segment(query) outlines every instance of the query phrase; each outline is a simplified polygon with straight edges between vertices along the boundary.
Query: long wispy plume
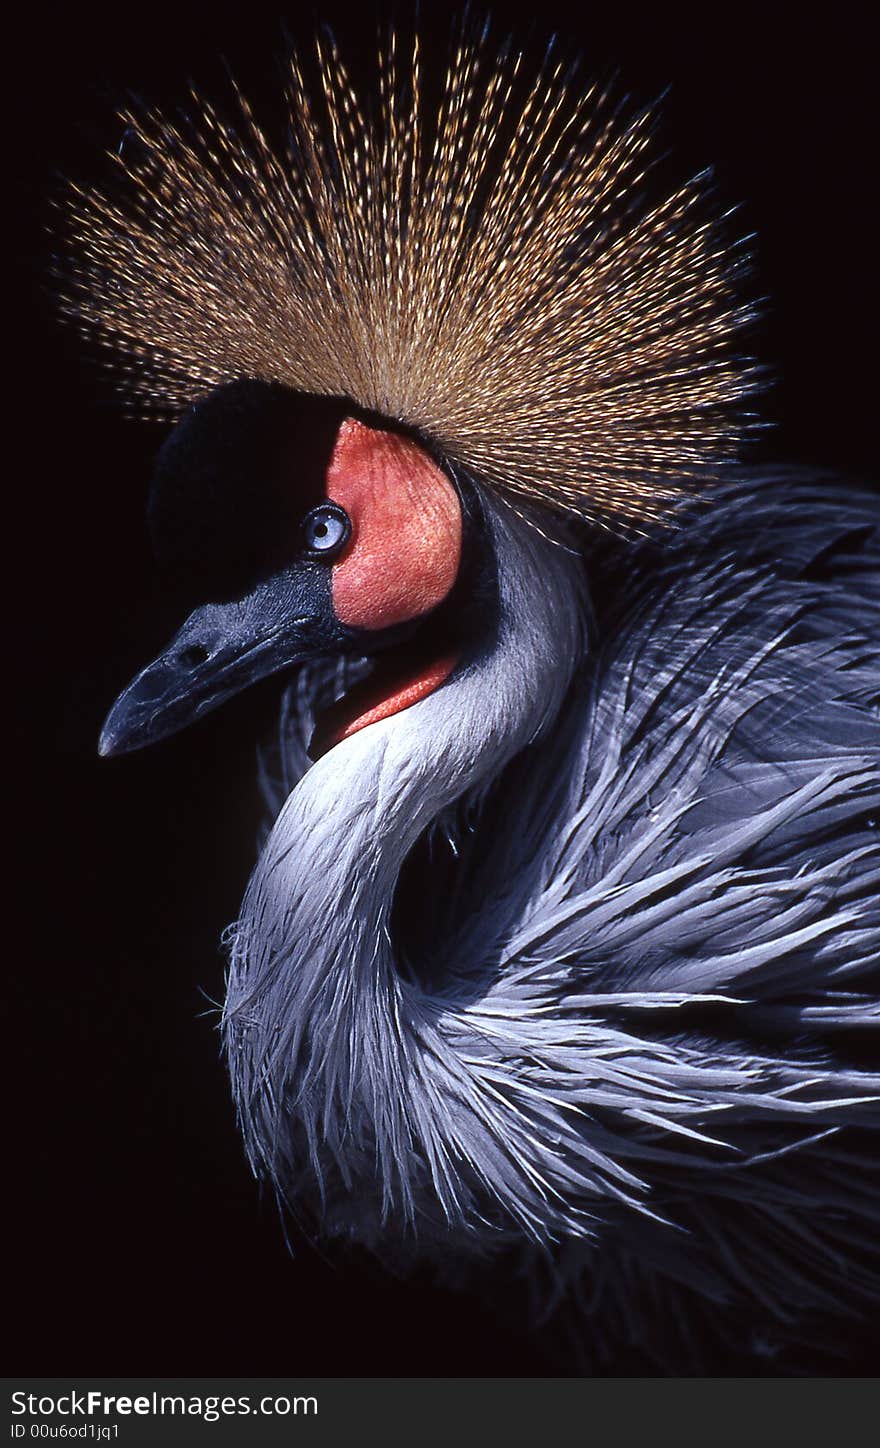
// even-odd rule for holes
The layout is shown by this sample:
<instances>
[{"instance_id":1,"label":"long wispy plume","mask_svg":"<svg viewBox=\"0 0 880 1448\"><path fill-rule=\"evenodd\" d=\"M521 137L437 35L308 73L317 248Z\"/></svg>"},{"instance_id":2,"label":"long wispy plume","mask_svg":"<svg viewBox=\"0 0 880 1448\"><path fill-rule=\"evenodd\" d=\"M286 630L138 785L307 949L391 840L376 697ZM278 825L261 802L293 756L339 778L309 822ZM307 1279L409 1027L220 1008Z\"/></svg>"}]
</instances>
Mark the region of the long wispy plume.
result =
<instances>
[{"instance_id":1,"label":"long wispy plume","mask_svg":"<svg viewBox=\"0 0 880 1448\"><path fill-rule=\"evenodd\" d=\"M737 451L755 378L738 353L741 330L751 313L741 294L746 254L730 242L702 175L657 200L647 179L653 150L651 110L624 116L609 94L550 50L539 63L465 25L456 32L442 64L392 33L379 47L375 85L354 85L334 40L321 36L314 54L289 61L285 143L275 146L237 89L233 121L193 91L185 115L169 119L144 108L125 111L126 141L113 156L116 174L106 186L72 188L65 209L64 310L117 354L119 385L141 411L172 417L201 394L234 377L255 376L314 393L340 395L421 432L448 458L515 498L536 499L600 521L626 524L663 515L672 499Z\"/></svg>"}]
</instances>

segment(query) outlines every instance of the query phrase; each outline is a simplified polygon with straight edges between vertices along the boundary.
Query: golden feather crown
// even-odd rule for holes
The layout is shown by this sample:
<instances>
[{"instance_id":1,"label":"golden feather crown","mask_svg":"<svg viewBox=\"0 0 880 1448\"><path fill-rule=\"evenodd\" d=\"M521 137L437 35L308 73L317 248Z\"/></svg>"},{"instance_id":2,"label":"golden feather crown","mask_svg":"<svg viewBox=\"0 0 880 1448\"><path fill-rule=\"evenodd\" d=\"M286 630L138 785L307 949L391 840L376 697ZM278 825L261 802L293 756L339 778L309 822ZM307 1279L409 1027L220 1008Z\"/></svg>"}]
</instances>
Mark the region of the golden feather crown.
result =
<instances>
[{"instance_id":1,"label":"golden feather crown","mask_svg":"<svg viewBox=\"0 0 880 1448\"><path fill-rule=\"evenodd\" d=\"M421 433L447 458L511 497L540 501L601 522L624 525L663 516L672 500L736 450L754 377L735 349L750 310L738 294L745 256L725 242L719 220L708 215L701 177L655 202L644 199L653 122L649 110L624 120L599 86L587 87L551 52L533 67L514 48L460 32L437 85L415 39L380 45L374 103L354 86L333 40L318 39L314 59L289 61L287 143L275 148L238 91L234 125L193 92L189 117L171 122L150 111L124 113L127 141L113 158L119 176L107 188L72 189L66 221L73 260L67 268L63 310L125 359L121 386L143 410L170 417L219 384L243 376L275 381L306 392L344 397Z\"/></svg>"}]
</instances>

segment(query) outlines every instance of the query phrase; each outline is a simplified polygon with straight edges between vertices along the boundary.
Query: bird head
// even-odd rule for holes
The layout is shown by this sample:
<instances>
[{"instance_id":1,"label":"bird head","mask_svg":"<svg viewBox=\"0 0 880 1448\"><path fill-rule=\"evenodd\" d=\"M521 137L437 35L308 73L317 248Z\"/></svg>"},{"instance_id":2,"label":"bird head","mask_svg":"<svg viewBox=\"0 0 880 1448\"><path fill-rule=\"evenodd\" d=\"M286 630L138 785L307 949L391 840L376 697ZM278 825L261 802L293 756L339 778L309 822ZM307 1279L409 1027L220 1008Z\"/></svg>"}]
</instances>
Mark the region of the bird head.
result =
<instances>
[{"instance_id":1,"label":"bird head","mask_svg":"<svg viewBox=\"0 0 880 1448\"><path fill-rule=\"evenodd\" d=\"M261 678L324 654L371 658L373 671L324 715L311 743L313 757L370 723L390 716L427 696L446 680L460 656L474 599L487 559L480 556L477 494L455 478L420 439L342 399L315 396L251 379L223 385L192 407L168 438L157 459L149 504L149 521L155 552L165 570L183 575L202 599L163 652L136 677L113 706L101 735L100 752L106 756L127 752L174 733Z\"/></svg>"}]
</instances>

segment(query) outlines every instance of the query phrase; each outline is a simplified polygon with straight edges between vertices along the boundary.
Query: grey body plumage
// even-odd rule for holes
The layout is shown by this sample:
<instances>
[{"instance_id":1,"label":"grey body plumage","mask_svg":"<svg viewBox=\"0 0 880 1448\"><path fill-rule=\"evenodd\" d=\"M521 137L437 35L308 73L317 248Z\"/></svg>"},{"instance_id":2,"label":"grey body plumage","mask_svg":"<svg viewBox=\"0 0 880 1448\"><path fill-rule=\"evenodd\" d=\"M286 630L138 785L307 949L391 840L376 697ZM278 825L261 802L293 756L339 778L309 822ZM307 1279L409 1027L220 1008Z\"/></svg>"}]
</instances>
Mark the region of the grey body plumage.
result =
<instances>
[{"instance_id":1,"label":"grey body plumage","mask_svg":"<svg viewBox=\"0 0 880 1448\"><path fill-rule=\"evenodd\" d=\"M878 1229L874 1134L850 1142L850 1128L877 1128L880 1074L845 1063L848 1035L877 1022L876 976L880 946L880 601L878 500L825 478L737 475L686 529L607 565L598 549L588 568L496 506L495 535L505 592L499 646L421 704L339 746L304 775L282 807L254 873L234 939L223 1032L250 1160L322 1234L357 1240L388 1256L498 1253L522 1238L558 1257L568 1289L591 1284L595 1306L637 1333L638 1301L682 1288L789 1323L822 1309L849 1308L878 1285L863 1257ZM285 711L284 756L293 773L306 764L310 691ZM407 853L430 835L399 887L414 896L417 923L402 926L393 901Z\"/></svg>"}]
</instances>

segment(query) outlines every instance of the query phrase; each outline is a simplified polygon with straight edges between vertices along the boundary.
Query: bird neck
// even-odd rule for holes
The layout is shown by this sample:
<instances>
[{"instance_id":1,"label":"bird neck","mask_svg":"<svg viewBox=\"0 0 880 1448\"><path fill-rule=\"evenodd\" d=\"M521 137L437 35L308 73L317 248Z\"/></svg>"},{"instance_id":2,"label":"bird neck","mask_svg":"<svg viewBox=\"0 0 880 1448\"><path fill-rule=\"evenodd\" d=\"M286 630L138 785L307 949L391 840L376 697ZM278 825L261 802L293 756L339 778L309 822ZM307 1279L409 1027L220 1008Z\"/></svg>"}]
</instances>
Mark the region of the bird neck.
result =
<instances>
[{"instance_id":1,"label":"bird neck","mask_svg":"<svg viewBox=\"0 0 880 1448\"><path fill-rule=\"evenodd\" d=\"M405 1061L401 1043L424 1005L418 988L405 984L396 966L389 922L401 866L421 834L441 812L467 792L483 789L512 757L541 734L556 717L584 647L587 610L581 561L500 504L487 503L487 526L498 563L498 627L491 645L473 653L437 693L343 741L311 767L284 804L252 877L234 937L225 1018L226 1045L242 1126L255 1167L279 1180L290 1176L292 1148L287 1140L292 1119L303 1123L312 1159L316 1134L333 1150L328 1135L350 1116L354 1101L372 1121L389 1113L388 1061ZM394 1143L398 1130L383 1135Z\"/></svg>"}]
</instances>

